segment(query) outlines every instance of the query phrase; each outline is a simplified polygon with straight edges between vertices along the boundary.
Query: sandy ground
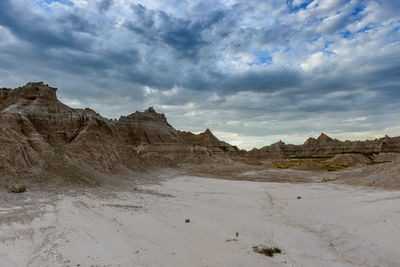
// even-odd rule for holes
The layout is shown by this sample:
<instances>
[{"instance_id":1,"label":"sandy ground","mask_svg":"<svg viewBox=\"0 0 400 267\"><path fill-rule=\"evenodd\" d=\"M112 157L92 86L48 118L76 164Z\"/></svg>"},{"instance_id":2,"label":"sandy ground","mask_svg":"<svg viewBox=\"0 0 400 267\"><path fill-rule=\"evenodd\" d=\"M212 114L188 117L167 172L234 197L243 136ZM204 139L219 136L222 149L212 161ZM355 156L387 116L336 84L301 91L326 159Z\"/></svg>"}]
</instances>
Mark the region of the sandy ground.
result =
<instances>
[{"instance_id":1,"label":"sandy ground","mask_svg":"<svg viewBox=\"0 0 400 267\"><path fill-rule=\"evenodd\" d=\"M293 184L289 183L265 183L180 176L174 179L165 180L160 185L145 185L135 190L115 191L88 190L67 192L57 195L29 192L22 194L12 194L1 192L0 207L0 266L206 266L398 266L400 259L400 191L381 191L328 183ZM253 252L252 247L261 244L282 248L282 254L276 254L272 258ZM239 233L238 241L226 241L234 238L235 232ZM191 223L185 223L186 218L190 219Z\"/></svg>"}]
</instances>

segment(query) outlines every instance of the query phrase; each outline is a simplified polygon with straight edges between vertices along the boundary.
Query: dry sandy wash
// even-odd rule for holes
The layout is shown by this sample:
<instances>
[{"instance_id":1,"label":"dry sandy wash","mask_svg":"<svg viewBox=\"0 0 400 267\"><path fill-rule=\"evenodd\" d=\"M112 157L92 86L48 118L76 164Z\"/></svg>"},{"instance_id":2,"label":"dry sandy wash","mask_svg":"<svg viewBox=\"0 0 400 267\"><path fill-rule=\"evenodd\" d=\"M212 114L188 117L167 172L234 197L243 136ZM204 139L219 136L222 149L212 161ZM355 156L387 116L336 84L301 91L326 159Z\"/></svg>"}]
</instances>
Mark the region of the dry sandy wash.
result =
<instances>
[{"instance_id":1,"label":"dry sandy wash","mask_svg":"<svg viewBox=\"0 0 400 267\"><path fill-rule=\"evenodd\" d=\"M78 191L71 190L57 195L51 193L27 192L23 194L2 193L0 204L0 266L206 266L398 266L400 259L400 192L375 190L330 183L310 183L304 184L234 181L186 176L178 176L172 179L163 180L158 184L148 184L116 191L101 189L85 189ZM253 246L261 245L280 247L283 253L269 257L253 252ZM240 233L237 240L227 241L234 238L236 232Z\"/></svg>"}]
</instances>

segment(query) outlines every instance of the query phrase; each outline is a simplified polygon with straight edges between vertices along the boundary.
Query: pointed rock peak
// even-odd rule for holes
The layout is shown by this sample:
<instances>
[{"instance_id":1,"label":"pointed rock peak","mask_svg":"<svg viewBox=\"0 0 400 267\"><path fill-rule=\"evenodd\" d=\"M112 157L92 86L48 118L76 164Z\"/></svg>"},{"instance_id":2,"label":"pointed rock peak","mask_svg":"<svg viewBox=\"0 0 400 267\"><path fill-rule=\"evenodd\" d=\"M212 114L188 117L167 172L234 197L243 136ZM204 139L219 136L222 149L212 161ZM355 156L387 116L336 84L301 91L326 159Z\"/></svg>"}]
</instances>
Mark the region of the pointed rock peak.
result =
<instances>
[{"instance_id":1,"label":"pointed rock peak","mask_svg":"<svg viewBox=\"0 0 400 267\"><path fill-rule=\"evenodd\" d=\"M309 137L304 144L313 144L317 142L317 139L313 138L314 137Z\"/></svg>"},{"instance_id":2,"label":"pointed rock peak","mask_svg":"<svg viewBox=\"0 0 400 267\"><path fill-rule=\"evenodd\" d=\"M213 134L209 128L208 128L202 133L200 134L207 137L209 138L216 139L217 139L214 134Z\"/></svg>"},{"instance_id":3,"label":"pointed rock peak","mask_svg":"<svg viewBox=\"0 0 400 267\"><path fill-rule=\"evenodd\" d=\"M208 127L204 132L205 134L209 135L213 135L213 134Z\"/></svg>"},{"instance_id":4,"label":"pointed rock peak","mask_svg":"<svg viewBox=\"0 0 400 267\"><path fill-rule=\"evenodd\" d=\"M318 142L323 142L332 141L333 139L324 133L321 133L319 137L317 139Z\"/></svg>"},{"instance_id":5,"label":"pointed rock peak","mask_svg":"<svg viewBox=\"0 0 400 267\"><path fill-rule=\"evenodd\" d=\"M153 107L154 106L150 106L146 111L145 109L145 112L150 113L157 113Z\"/></svg>"},{"instance_id":6,"label":"pointed rock peak","mask_svg":"<svg viewBox=\"0 0 400 267\"><path fill-rule=\"evenodd\" d=\"M281 140L279 140L279 141L271 145L279 146L282 145L286 145L284 144L286 143Z\"/></svg>"}]
</instances>

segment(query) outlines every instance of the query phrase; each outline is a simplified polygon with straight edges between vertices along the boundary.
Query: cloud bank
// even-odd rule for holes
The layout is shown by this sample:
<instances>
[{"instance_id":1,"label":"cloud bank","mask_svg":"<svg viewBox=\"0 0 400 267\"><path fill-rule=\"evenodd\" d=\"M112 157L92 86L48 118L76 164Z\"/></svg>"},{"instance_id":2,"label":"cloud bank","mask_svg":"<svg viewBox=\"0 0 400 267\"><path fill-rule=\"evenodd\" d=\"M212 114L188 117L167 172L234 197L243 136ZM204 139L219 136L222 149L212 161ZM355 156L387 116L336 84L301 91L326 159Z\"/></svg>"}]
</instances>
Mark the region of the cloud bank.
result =
<instances>
[{"instance_id":1,"label":"cloud bank","mask_svg":"<svg viewBox=\"0 0 400 267\"><path fill-rule=\"evenodd\" d=\"M400 2L395 0L253 0L247 1L225 0L216 1L184 0L165 1L91 0L1 0L0 5L0 86L17 87L29 81L43 81L59 88L58 94L62 101L75 107L91 107L110 119L152 106L165 114L177 129L198 132L210 127L221 138L243 148L259 147L281 139L287 142L298 143L323 131L342 139L361 139L378 137L384 134L400 135L400 47Z\"/></svg>"}]
</instances>

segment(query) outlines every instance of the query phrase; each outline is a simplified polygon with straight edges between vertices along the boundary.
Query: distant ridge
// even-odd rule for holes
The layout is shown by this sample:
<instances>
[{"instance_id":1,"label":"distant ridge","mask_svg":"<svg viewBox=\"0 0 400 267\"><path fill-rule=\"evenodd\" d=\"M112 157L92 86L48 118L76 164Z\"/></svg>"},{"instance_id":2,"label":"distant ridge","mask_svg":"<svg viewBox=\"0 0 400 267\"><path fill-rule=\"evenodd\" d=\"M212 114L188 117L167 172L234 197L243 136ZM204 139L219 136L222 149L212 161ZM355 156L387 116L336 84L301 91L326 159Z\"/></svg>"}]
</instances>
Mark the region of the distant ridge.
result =
<instances>
[{"instance_id":1,"label":"distant ridge","mask_svg":"<svg viewBox=\"0 0 400 267\"><path fill-rule=\"evenodd\" d=\"M342 141L329 137L326 133L321 133L317 139L311 137L306 140L304 144L300 145L286 144L282 141L257 149L256 148L248 152L248 156L263 158L261 157L268 157L272 158L277 157L285 158L290 157L309 157L316 156L333 155L347 153L362 153L366 154L386 152L400 152L400 137L395 137L391 138L387 136L379 139L362 141Z\"/></svg>"}]
</instances>

